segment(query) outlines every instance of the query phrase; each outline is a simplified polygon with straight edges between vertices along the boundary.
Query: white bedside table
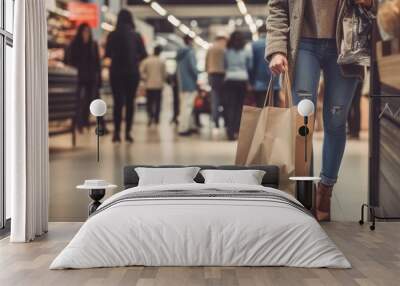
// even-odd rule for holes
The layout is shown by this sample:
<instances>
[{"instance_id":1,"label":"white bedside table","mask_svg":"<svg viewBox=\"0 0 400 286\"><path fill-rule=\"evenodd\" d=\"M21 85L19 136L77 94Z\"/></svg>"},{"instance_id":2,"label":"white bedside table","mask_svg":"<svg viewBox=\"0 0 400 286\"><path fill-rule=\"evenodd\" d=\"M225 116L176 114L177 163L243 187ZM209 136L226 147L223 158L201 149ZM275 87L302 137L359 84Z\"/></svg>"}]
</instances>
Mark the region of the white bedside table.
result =
<instances>
[{"instance_id":1,"label":"white bedside table","mask_svg":"<svg viewBox=\"0 0 400 286\"><path fill-rule=\"evenodd\" d=\"M309 210L313 209L314 197L314 182L320 181L320 177L307 177L303 176L305 177L290 177L289 179L296 182L296 198Z\"/></svg>"},{"instance_id":2,"label":"white bedside table","mask_svg":"<svg viewBox=\"0 0 400 286\"><path fill-rule=\"evenodd\" d=\"M89 190L89 196L93 201L89 204L88 208L88 212L89 216L94 212L97 210L97 209L101 204L100 200L104 197L106 189L112 189L117 187L116 185L110 184L104 180L92 179L88 180L85 180L84 184L76 186L77 189L82 190Z\"/></svg>"}]
</instances>

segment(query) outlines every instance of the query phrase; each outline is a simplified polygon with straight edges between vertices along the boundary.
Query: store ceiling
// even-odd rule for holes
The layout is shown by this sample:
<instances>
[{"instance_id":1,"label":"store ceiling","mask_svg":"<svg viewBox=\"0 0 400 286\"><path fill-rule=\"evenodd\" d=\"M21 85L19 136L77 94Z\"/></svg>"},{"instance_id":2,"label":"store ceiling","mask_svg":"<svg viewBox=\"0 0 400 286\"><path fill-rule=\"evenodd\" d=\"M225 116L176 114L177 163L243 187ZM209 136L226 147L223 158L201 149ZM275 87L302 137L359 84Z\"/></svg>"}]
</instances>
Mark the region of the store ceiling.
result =
<instances>
[{"instance_id":1,"label":"store ceiling","mask_svg":"<svg viewBox=\"0 0 400 286\"><path fill-rule=\"evenodd\" d=\"M187 0L185 0L183 4L181 0L179 4L172 4L168 1L172 1L179 2L176 0L163 0L169 4L165 4L161 1L158 1L162 6L177 17L182 18L213 18L236 17L242 16L239 11L237 6L236 1L229 2L229 5L223 4L217 4L218 0L212 3L214 5L199 4L200 0L193 0L197 3ZM143 18L163 18L152 10L149 5L140 0L141 1L137 4L128 5L134 15ZM267 1L263 0L262 4L251 2L245 1L249 12L252 16L265 17L267 10ZM210 0L201 0L205 2ZM139 0L130 0L133 1L139 1ZM256 1L260 0L253 0Z\"/></svg>"},{"instance_id":2,"label":"store ceiling","mask_svg":"<svg viewBox=\"0 0 400 286\"><path fill-rule=\"evenodd\" d=\"M249 31L250 25L245 18L243 12L251 16L254 24L263 25L267 12L267 6L268 0L245 0L239 2L245 3L246 12L241 11L237 0L153 0L149 1L137 0L127 0L128 6L134 16L148 22L153 27L156 34L161 34L176 33L176 28L167 20L167 14L172 15L178 19L182 24L187 26L204 39L209 42L215 35L215 31L219 29L223 26L229 25L229 29L233 29L240 30L245 33L247 38L252 38L254 32ZM159 10L165 10L160 12Z\"/></svg>"},{"instance_id":3,"label":"store ceiling","mask_svg":"<svg viewBox=\"0 0 400 286\"><path fill-rule=\"evenodd\" d=\"M213 4L218 5L229 5L236 4L236 0L159 0L157 1L161 4L170 5L209 5ZM267 0L246 0L246 4L252 5L250 4L265 4L269 1ZM146 5L143 0L127 0L128 5Z\"/></svg>"}]
</instances>

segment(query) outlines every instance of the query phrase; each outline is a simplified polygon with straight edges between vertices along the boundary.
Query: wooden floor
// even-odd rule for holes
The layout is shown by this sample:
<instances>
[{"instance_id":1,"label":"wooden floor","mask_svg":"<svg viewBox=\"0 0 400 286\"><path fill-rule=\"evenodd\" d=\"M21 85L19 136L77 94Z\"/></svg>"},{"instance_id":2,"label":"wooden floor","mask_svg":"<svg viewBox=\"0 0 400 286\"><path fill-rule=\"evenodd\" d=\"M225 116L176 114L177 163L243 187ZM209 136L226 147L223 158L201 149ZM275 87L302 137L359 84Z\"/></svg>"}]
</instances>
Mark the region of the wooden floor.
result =
<instances>
[{"instance_id":1,"label":"wooden floor","mask_svg":"<svg viewBox=\"0 0 400 286\"><path fill-rule=\"evenodd\" d=\"M219 285L234 286L293 285L380 285L385 286L400 285L400 223L379 223L375 232L369 231L368 226L360 226L355 223L329 223L322 225L350 261L354 268L348 270L328 269L311 269L276 267L136 267L77 270L48 270L49 264L74 235L82 223L77 223L50 223L50 230L47 235L29 244L10 244L7 239L0 240L0 286L7 286L25 285L29 286L42 285L68 286L81 285L95 285L178 286L182 285L205 286Z\"/></svg>"}]
</instances>

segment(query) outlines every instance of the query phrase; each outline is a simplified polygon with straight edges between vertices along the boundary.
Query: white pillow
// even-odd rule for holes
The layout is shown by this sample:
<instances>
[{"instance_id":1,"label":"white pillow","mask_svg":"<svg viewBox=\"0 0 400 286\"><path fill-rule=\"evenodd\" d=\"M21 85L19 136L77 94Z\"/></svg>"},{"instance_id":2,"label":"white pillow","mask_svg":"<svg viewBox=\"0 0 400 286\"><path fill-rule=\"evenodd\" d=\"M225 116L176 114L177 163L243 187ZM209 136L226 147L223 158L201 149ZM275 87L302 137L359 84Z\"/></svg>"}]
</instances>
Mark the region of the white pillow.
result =
<instances>
[{"instance_id":1,"label":"white pillow","mask_svg":"<svg viewBox=\"0 0 400 286\"><path fill-rule=\"evenodd\" d=\"M204 178L206 184L215 183L231 183L238 184L257 185L262 185L262 180L266 172L261 170L217 170L207 169L200 172Z\"/></svg>"},{"instance_id":2,"label":"white pillow","mask_svg":"<svg viewBox=\"0 0 400 286\"><path fill-rule=\"evenodd\" d=\"M138 173L139 179L138 186L160 185L171 184L176 184L195 183L194 179L198 173L200 169L199 167L192 167L170 168L154 168L138 167L134 169Z\"/></svg>"}]
</instances>

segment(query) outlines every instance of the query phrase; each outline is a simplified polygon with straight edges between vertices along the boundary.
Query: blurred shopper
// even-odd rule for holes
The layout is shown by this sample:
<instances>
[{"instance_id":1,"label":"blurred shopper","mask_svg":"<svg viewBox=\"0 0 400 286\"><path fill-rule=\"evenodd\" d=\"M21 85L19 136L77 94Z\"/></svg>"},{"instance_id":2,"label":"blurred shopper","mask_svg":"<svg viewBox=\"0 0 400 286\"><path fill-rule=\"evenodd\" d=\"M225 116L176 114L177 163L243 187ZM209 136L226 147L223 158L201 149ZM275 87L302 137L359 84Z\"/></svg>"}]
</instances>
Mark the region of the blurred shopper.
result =
<instances>
[{"instance_id":1,"label":"blurred shopper","mask_svg":"<svg viewBox=\"0 0 400 286\"><path fill-rule=\"evenodd\" d=\"M173 115L171 121L170 120L171 124L179 125L178 124L178 118L180 110L179 111L180 106L179 95L179 86L177 76L177 72L175 72L175 73L168 76L168 84L171 86L173 98Z\"/></svg>"},{"instance_id":2,"label":"blurred shopper","mask_svg":"<svg viewBox=\"0 0 400 286\"><path fill-rule=\"evenodd\" d=\"M117 23L115 31L111 32L108 37L106 45L106 57L111 58L110 77L110 81L114 100L113 113L115 130L114 128L113 142L121 142L120 133L123 107L125 106L126 110L125 117L126 124L125 129L125 138L127 142L133 142L130 132L131 132L134 113L135 96L140 78L139 69L139 64L147 55L143 40L140 34L135 31L135 25L131 13L126 10L121 10L118 15Z\"/></svg>"},{"instance_id":3,"label":"blurred shopper","mask_svg":"<svg viewBox=\"0 0 400 286\"><path fill-rule=\"evenodd\" d=\"M211 87L211 113L214 124L216 128L219 128L219 120L222 115L220 108L221 106L222 91L224 80L225 74L224 57L227 39L226 35L223 33L218 33L214 43L207 53L206 58L206 71L208 74L208 81Z\"/></svg>"},{"instance_id":4,"label":"blurred shopper","mask_svg":"<svg viewBox=\"0 0 400 286\"><path fill-rule=\"evenodd\" d=\"M236 137L239 130L242 111L245 96L247 91L247 87L249 79L249 72L252 68L252 56L250 50L245 49L245 41L241 32L235 30L231 35L228 41L225 56L225 71L224 94L224 110L226 123L227 135L229 140L235 140Z\"/></svg>"},{"instance_id":5,"label":"blurred shopper","mask_svg":"<svg viewBox=\"0 0 400 286\"><path fill-rule=\"evenodd\" d=\"M293 100L296 105L302 98L298 95L298 91L305 91L312 94L312 99L316 105L316 97L321 68L324 74L325 90L323 111L324 123L324 140L323 147L321 179L316 192L316 216L318 220L330 220L330 204L333 187L336 182L345 147L346 137L346 121L355 90L358 83L358 78L362 78L364 70L362 66L353 64L340 66L337 62L339 53L338 47L346 36L346 43L351 33L343 33L344 6L350 1L316 0L297 0L292 2L281 0L272 0L268 1L269 13L267 20L267 34L268 44L266 52L267 59L270 60L270 68L275 75L288 70L293 80ZM355 4L370 8L373 4L373 0L354 0ZM366 43L358 42L364 49ZM299 10L304 12L299 14Z\"/></svg>"},{"instance_id":6,"label":"blurred shopper","mask_svg":"<svg viewBox=\"0 0 400 286\"><path fill-rule=\"evenodd\" d=\"M148 119L148 126L151 126L152 123L159 124L160 111L161 107L161 96L163 87L166 80L166 68L165 63L160 57L162 50L162 46L156 46L154 49L154 54L142 61L140 68L141 77L144 81L146 90L147 105Z\"/></svg>"},{"instance_id":7,"label":"blurred shopper","mask_svg":"<svg viewBox=\"0 0 400 286\"><path fill-rule=\"evenodd\" d=\"M259 30L260 39L253 42L252 45L252 50L253 60L252 69L250 73L250 80L257 107L263 107L265 100L268 86L272 76L271 72L265 59L266 39L266 30L263 25ZM274 106L280 106L280 92L279 77L273 77L273 96Z\"/></svg>"},{"instance_id":8,"label":"blurred shopper","mask_svg":"<svg viewBox=\"0 0 400 286\"><path fill-rule=\"evenodd\" d=\"M85 22L78 27L77 32L69 47L67 48L64 60L66 64L74 66L78 71L78 91L79 106L77 124L79 132L82 132L84 127L89 127L89 114L90 112L89 107L92 100L98 97L99 88L101 84L101 66L98 46L97 42L93 40L91 29Z\"/></svg>"},{"instance_id":9,"label":"blurred shopper","mask_svg":"<svg viewBox=\"0 0 400 286\"><path fill-rule=\"evenodd\" d=\"M361 106L360 106L363 87L363 83L364 82L360 81L355 92L349 113L347 123L348 121L348 134L350 139L359 139L360 135L359 135L361 128Z\"/></svg>"},{"instance_id":10,"label":"blurred shopper","mask_svg":"<svg viewBox=\"0 0 400 286\"><path fill-rule=\"evenodd\" d=\"M198 133L197 128L194 121L193 114L194 101L197 94L197 81L198 75L197 62L193 48L193 39L189 36L185 36L184 41L186 46L178 50L176 59L177 61L177 73L179 86L180 98L180 111L178 127L179 136L189 136L193 133Z\"/></svg>"}]
</instances>

